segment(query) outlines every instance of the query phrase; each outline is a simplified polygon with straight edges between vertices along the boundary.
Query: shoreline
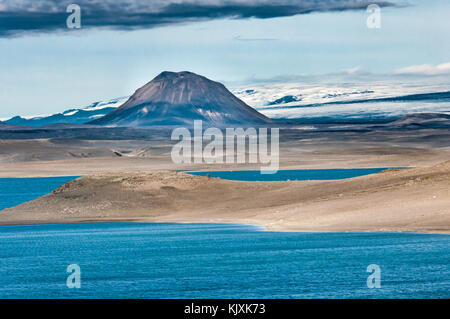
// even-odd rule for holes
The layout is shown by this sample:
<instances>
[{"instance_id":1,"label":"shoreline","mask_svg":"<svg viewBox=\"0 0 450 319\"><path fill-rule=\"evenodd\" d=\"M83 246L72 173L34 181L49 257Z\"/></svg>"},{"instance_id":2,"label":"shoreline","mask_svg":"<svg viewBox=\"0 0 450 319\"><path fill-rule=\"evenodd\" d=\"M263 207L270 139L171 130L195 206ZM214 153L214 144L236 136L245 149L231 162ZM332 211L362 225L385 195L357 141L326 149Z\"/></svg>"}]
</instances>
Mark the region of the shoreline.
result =
<instances>
[{"instance_id":1,"label":"shoreline","mask_svg":"<svg viewBox=\"0 0 450 319\"><path fill-rule=\"evenodd\" d=\"M449 236L450 232L428 232L406 231L372 231L329 231L319 230L315 231L307 230L281 230L268 228L264 226L256 224L242 223L230 221L231 222L221 221L204 221L200 222L190 221L147 221L139 218L137 219L128 219L84 220L65 221L57 222L59 221L48 222L44 221L29 223L25 221L22 223L6 224L0 223L0 229L3 227L26 226L55 225L90 224L117 223L130 223L153 224L177 224L181 225L185 224L196 225L208 224L217 225L233 225L248 226L259 229L260 231L282 233L295 233L318 234L361 234L369 233L378 234L407 234L430 235L444 235Z\"/></svg>"},{"instance_id":2,"label":"shoreline","mask_svg":"<svg viewBox=\"0 0 450 319\"><path fill-rule=\"evenodd\" d=\"M429 167L411 168L407 170L386 170L379 173L341 180L327 181L246 182L240 181L230 181L170 171L158 171L134 173L102 173L81 177L62 186L51 193L15 207L2 210L0 214L0 225L49 224L91 222L141 222L174 223L227 223L252 225L262 227L268 231L299 232L396 232L450 234L450 161Z\"/></svg>"}]
</instances>

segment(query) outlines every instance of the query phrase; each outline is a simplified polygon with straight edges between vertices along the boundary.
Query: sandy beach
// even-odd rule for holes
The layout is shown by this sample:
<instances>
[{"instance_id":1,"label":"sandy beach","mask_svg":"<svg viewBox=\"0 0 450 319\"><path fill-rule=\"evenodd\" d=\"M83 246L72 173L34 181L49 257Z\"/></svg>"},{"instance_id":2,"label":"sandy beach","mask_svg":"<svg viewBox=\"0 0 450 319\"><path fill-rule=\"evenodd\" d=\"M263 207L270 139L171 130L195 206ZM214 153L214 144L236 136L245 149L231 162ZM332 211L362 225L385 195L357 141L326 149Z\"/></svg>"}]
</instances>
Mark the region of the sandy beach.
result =
<instances>
[{"instance_id":1,"label":"sandy beach","mask_svg":"<svg viewBox=\"0 0 450 319\"><path fill-rule=\"evenodd\" d=\"M1 212L0 224L24 224L123 221L158 222L241 223L258 225L274 231L336 232L411 232L450 233L450 160L433 166L399 170L387 170L380 173L345 180L329 181L247 182L228 181L219 179L189 175L181 172L165 171L118 173L99 173L83 177L68 183L48 195Z\"/></svg>"}]
</instances>

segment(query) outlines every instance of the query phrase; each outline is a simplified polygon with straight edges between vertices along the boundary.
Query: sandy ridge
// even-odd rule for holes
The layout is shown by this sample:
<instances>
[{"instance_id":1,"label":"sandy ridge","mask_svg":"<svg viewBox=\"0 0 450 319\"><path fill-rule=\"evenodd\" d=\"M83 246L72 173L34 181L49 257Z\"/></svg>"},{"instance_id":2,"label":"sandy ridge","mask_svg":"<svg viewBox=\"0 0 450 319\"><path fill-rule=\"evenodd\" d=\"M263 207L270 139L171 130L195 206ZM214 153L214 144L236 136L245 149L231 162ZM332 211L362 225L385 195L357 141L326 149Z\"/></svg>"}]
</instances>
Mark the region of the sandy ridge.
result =
<instances>
[{"instance_id":1,"label":"sandy ridge","mask_svg":"<svg viewBox=\"0 0 450 319\"><path fill-rule=\"evenodd\" d=\"M104 173L87 176L68 183L49 194L30 202L0 212L0 224L21 224L102 221L194 222L215 222L256 224L276 231L369 231L450 233L450 160L433 166L403 170L388 170L377 174L339 181L244 182L238 182L190 175L179 172L161 171L135 173Z\"/></svg>"}]
</instances>

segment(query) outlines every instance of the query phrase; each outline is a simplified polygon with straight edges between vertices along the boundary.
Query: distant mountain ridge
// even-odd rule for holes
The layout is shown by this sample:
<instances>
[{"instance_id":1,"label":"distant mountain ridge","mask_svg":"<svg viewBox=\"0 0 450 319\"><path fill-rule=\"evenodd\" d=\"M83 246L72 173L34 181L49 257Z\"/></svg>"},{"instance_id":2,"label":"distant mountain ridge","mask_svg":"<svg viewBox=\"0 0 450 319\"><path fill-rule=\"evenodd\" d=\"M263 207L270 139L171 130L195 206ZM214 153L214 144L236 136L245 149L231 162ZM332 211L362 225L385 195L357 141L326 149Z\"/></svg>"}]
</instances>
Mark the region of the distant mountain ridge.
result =
<instances>
[{"instance_id":1,"label":"distant mountain ridge","mask_svg":"<svg viewBox=\"0 0 450 319\"><path fill-rule=\"evenodd\" d=\"M25 117L17 116L11 118L0 123L23 126L31 126L36 127L40 126L65 123L63 124L84 124L97 118L104 116L114 110L125 102L129 97L122 97L110 100L95 102L84 108L75 108L64 111L64 112L46 116Z\"/></svg>"},{"instance_id":2,"label":"distant mountain ridge","mask_svg":"<svg viewBox=\"0 0 450 319\"><path fill-rule=\"evenodd\" d=\"M419 87L410 85L394 86L389 86L382 84L317 84L285 83L283 84L261 85L254 85L250 87L236 88L232 91L237 97L263 114L278 122L317 123L387 123L412 113L444 113L449 114L450 93L445 85L424 85ZM18 116L8 119L2 119L3 124L38 127L64 123L69 124L83 124L100 118L118 108L128 100L130 96L92 103L88 107L73 108L57 114L34 116Z\"/></svg>"},{"instance_id":3,"label":"distant mountain ridge","mask_svg":"<svg viewBox=\"0 0 450 319\"><path fill-rule=\"evenodd\" d=\"M136 91L125 103L115 110L101 118L95 120L88 123L94 125L121 126L135 126L192 125L194 120L202 120L207 125L217 126L243 124L267 124L272 122L269 118L257 111L235 96L221 83L212 81L204 77L191 72L184 71L179 73L164 71L151 81Z\"/></svg>"}]
</instances>

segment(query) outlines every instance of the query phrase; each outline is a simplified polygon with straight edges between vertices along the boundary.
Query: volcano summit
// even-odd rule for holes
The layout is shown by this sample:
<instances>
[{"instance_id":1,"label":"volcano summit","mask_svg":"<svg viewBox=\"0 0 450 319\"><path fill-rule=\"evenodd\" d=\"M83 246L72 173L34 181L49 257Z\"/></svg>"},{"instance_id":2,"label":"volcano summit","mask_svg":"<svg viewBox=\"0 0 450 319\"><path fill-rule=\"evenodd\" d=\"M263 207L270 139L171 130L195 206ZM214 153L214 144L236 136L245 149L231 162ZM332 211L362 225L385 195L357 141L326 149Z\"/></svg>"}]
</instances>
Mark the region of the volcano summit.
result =
<instances>
[{"instance_id":1,"label":"volcano summit","mask_svg":"<svg viewBox=\"0 0 450 319\"><path fill-rule=\"evenodd\" d=\"M139 89L121 106L103 117L88 123L95 125L122 126L183 125L192 126L194 120L201 120L207 125L215 126L236 125L260 125L272 123L270 119L253 109L231 93L225 86L220 83L212 81L202 76L189 72L163 72Z\"/></svg>"}]
</instances>

